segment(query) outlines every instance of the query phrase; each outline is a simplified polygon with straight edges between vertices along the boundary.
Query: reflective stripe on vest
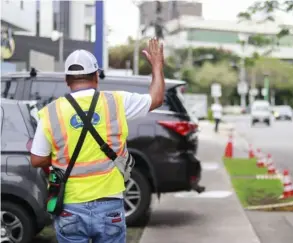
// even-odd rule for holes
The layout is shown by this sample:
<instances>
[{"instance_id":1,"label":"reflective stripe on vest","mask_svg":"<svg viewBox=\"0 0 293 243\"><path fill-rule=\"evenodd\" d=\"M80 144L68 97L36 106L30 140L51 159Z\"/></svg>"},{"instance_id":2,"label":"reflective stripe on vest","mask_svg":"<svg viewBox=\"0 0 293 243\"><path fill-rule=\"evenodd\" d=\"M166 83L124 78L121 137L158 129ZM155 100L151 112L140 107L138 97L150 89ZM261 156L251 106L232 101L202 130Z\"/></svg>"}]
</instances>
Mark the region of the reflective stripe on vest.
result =
<instances>
[{"instance_id":1,"label":"reflective stripe on vest","mask_svg":"<svg viewBox=\"0 0 293 243\"><path fill-rule=\"evenodd\" d=\"M68 147L68 138L66 129L61 110L61 103L65 101L61 99L57 99L46 107L48 112L45 111L50 124L49 132L52 139L53 148L56 152L55 158L52 158L52 165L63 170L66 170L70 157ZM123 156L127 156L127 151L125 143L124 144L119 135L122 131L121 117L119 117L120 111L119 112L120 107L118 104L118 98L116 93L111 93L101 92L99 100L101 98L105 109L106 117L107 134L112 134L112 136L107 136L107 142L118 155ZM76 163L71 173L70 177L79 177L91 175L105 174L111 171L116 166L111 159L107 158L90 161Z\"/></svg>"}]
</instances>

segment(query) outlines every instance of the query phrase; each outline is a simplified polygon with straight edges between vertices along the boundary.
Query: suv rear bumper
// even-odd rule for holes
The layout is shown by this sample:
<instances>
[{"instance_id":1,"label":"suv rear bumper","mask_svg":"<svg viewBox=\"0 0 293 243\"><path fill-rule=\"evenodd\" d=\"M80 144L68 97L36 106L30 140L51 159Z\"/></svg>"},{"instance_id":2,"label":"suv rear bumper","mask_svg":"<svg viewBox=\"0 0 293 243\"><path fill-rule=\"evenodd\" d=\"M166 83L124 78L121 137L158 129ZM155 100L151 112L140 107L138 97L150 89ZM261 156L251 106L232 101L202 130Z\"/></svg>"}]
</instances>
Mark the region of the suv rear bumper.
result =
<instances>
[{"instance_id":1,"label":"suv rear bumper","mask_svg":"<svg viewBox=\"0 0 293 243\"><path fill-rule=\"evenodd\" d=\"M160 192L164 193L165 192L173 192L182 191L197 190L201 177L202 168L199 160L195 157L194 152L179 152L172 157L166 158L166 161L160 163L160 167L157 171L158 188Z\"/></svg>"}]
</instances>

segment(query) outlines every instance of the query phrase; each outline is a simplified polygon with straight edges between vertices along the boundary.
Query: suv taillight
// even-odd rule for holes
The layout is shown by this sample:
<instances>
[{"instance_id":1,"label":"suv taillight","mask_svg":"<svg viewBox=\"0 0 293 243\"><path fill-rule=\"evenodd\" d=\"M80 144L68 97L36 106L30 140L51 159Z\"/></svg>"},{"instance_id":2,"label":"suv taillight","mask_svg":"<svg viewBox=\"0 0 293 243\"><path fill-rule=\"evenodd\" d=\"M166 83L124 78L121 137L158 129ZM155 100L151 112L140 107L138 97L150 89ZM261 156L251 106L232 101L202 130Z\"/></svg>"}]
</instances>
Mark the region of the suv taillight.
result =
<instances>
[{"instance_id":1,"label":"suv taillight","mask_svg":"<svg viewBox=\"0 0 293 243\"><path fill-rule=\"evenodd\" d=\"M192 122L182 121L158 121L159 124L178 133L183 136L189 134L190 132L194 132L198 127L198 125Z\"/></svg>"}]
</instances>

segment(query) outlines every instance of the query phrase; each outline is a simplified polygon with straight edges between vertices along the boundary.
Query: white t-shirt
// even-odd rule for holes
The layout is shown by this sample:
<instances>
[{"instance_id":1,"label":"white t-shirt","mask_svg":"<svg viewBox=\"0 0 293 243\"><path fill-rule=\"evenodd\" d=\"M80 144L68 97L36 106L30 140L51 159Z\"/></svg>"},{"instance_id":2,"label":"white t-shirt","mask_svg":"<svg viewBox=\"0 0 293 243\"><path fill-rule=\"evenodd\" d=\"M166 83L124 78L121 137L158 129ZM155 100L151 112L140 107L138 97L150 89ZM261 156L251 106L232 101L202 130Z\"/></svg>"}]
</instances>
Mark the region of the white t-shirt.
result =
<instances>
[{"instance_id":1,"label":"white t-shirt","mask_svg":"<svg viewBox=\"0 0 293 243\"><path fill-rule=\"evenodd\" d=\"M222 117L222 106L219 104L215 104L217 103L213 104L211 108L212 110L214 119L221 119Z\"/></svg>"},{"instance_id":2,"label":"white t-shirt","mask_svg":"<svg viewBox=\"0 0 293 243\"><path fill-rule=\"evenodd\" d=\"M148 114L152 101L150 94L143 94L133 93L122 91L118 91L122 96L124 101L124 105L126 117L127 121L140 117L142 117ZM37 127L33 142L32 144L31 153L38 156L49 156L51 152L51 145L44 134L41 121L39 121ZM87 90L83 90L72 93L72 96L76 98L76 97L91 96L94 94L94 89L89 89ZM114 195L112 196L117 197L122 198L123 194Z\"/></svg>"}]
</instances>

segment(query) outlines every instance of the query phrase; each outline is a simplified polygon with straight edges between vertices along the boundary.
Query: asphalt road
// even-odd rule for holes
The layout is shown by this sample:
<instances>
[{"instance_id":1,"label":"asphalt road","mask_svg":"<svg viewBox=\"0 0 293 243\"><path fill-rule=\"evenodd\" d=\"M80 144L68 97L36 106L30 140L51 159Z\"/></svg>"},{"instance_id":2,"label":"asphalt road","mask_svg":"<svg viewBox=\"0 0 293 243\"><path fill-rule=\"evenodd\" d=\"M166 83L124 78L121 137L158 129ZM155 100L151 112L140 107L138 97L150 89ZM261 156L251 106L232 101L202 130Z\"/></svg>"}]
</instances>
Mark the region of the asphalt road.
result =
<instances>
[{"instance_id":1,"label":"asphalt road","mask_svg":"<svg viewBox=\"0 0 293 243\"><path fill-rule=\"evenodd\" d=\"M271 127L261 124L257 124L253 128L250 123L250 118L248 114L244 116L225 116L224 120L233 124L238 132L250 143L256 148L260 148L266 153L271 153L277 168L281 170L285 169L289 169L293 176L293 122L287 121L273 121Z\"/></svg>"}]
</instances>

